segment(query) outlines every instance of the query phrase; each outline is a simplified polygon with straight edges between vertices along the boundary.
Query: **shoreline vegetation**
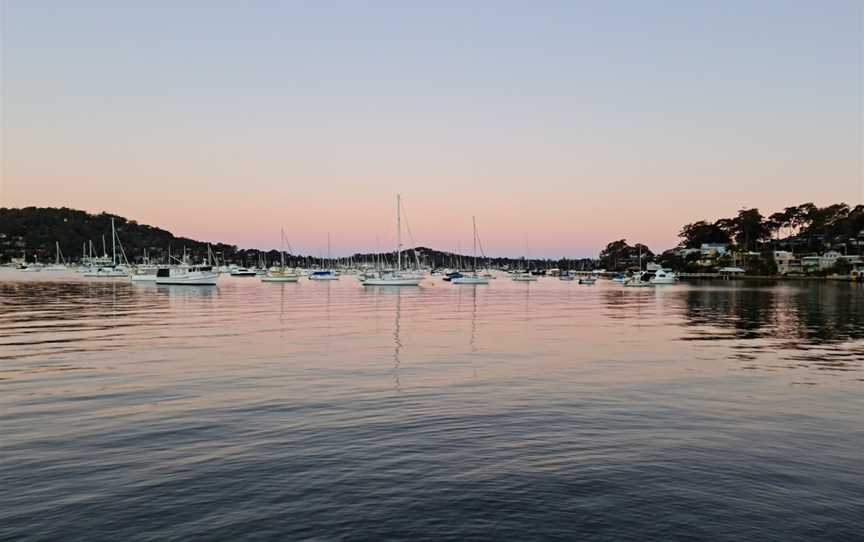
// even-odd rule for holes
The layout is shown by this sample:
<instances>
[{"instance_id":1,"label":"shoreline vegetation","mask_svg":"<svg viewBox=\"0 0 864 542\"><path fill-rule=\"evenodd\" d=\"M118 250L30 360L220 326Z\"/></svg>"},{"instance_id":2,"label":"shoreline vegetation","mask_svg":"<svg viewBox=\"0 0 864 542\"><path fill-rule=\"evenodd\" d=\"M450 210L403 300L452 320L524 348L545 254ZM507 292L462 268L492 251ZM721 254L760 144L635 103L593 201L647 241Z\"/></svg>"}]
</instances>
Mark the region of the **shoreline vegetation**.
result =
<instances>
[{"instance_id":1,"label":"shoreline vegetation","mask_svg":"<svg viewBox=\"0 0 864 542\"><path fill-rule=\"evenodd\" d=\"M715 275L761 279L860 279L864 272L864 205L851 206L842 203L819 207L810 202L764 216L756 209L741 209L735 217L699 221L684 225L678 234L681 243L658 254L642 243L628 244L625 238L609 243L596 258L532 259L482 256L486 265L494 268L543 270L556 268L577 271L603 270L620 273L634 272L648 265L669 269L690 278L710 278ZM166 230L107 213L93 214L69 208L0 208L0 265L28 262L53 262L59 249L65 262L78 262L90 251L97 255L104 253L103 241L113 218L129 262L142 263L145 253L151 262L170 261L170 255L186 254L193 261L203 261L211 252L225 264L252 265L279 261L279 251L244 248L221 242L210 243L177 236ZM417 260L430 267L456 267L471 256L422 247L407 249L416 253ZM288 265L300 267L323 265L326 261L320 256L288 254ZM387 254L358 253L335 260L360 262L386 258Z\"/></svg>"}]
</instances>

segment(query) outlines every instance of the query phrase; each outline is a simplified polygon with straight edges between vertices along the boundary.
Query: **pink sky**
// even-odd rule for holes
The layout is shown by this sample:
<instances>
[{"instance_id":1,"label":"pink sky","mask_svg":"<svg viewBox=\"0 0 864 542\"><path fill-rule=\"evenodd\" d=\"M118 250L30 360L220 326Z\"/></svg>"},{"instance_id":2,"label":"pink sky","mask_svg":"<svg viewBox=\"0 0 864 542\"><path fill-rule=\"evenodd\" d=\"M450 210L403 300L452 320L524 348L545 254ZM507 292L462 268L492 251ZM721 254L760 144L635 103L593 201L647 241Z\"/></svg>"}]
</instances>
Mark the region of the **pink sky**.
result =
<instances>
[{"instance_id":1,"label":"pink sky","mask_svg":"<svg viewBox=\"0 0 864 542\"><path fill-rule=\"evenodd\" d=\"M468 13L455 4L367 8L255 3L246 8L190 2L183 4L8 3L4 5L0 121L0 206L66 206L95 212L108 211L194 238L276 248L282 226L297 251L314 254L325 251L328 230L338 255L394 245L394 194L402 192L416 243L446 250L471 247L471 216L476 215L484 245L490 255L522 255L527 244L532 256L595 256L608 241L624 238L661 250L676 245L679 228L687 222L731 216L743 207L759 207L765 215L794 203L863 202L860 3L841 3L828 11L817 5L679 5L669 12L656 5L621 7L554 2L543 12L516 4Z\"/></svg>"}]
</instances>

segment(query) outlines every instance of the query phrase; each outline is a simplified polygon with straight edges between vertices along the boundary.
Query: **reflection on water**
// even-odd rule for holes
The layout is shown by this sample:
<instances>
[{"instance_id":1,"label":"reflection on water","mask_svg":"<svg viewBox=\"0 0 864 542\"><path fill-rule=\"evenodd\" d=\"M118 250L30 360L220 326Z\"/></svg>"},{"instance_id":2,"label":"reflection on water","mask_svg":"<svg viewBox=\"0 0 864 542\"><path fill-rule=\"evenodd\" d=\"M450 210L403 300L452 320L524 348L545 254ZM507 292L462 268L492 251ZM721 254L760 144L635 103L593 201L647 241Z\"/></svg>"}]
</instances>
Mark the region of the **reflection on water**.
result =
<instances>
[{"instance_id":1,"label":"reflection on water","mask_svg":"<svg viewBox=\"0 0 864 542\"><path fill-rule=\"evenodd\" d=\"M554 279L522 284L500 279L484 286L456 286L429 280L420 288L363 288L352 280L271 284L225 277L213 288L144 285L67 276L40 278L9 272L0 274L0 517L0 539L197 538L235 540L249 535L277 539L433 539L834 540L858 537L864 484L860 453L864 442L864 290L855 285L726 283L631 289L601 282L591 288Z\"/></svg>"}]
</instances>

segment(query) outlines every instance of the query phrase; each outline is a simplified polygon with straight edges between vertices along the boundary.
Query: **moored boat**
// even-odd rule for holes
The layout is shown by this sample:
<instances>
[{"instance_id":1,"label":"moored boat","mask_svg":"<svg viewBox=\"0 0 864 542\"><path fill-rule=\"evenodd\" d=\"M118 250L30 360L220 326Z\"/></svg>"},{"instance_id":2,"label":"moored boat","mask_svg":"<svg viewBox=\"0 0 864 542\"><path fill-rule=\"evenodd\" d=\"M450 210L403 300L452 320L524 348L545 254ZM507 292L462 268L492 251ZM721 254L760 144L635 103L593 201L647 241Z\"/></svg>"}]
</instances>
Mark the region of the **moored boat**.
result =
<instances>
[{"instance_id":1,"label":"moored boat","mask_svg":"<svg viewBox=\"0 0 864 542\"><path fill-rule=\"evenodd\" d=\"M216 285L219 274L213 271L211 266L184 266L174 267L165 267L157 270L155 282L158 285L190 285L209 286Z\"/></svg>"}]
</instances>

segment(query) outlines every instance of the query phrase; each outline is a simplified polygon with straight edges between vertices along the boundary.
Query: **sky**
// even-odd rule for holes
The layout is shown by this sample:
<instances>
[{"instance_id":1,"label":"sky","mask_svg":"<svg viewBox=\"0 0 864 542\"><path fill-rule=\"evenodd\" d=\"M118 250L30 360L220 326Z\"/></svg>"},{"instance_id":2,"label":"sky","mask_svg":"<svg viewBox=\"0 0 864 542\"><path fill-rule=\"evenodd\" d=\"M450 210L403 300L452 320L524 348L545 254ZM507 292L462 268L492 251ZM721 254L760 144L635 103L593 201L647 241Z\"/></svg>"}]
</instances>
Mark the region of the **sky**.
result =
<instances>
[{"instance_id":1,"label":"sky","mask_svg":"<svg viewBox=\"0 0 864 542\"><path fill-rule=\"evenodd\" d=\"M471 247L473 215L489 255L595 256L606 243L623 238L660 250L674 246L682 224L734 215L742 207L758 207L765 215L790 205L864 202L862 171L862 73L864 14L861 1L515 1L151 1L147 2L0 0L0 207L65 206L96 212L108 211L200 240L225 241L248 247L278 247L281 227L297 252L324 253L329 231L334 255L392 247L395 236L395 194L402 193L413 242L445 250Z\"/></svg>"}]
</instances>

